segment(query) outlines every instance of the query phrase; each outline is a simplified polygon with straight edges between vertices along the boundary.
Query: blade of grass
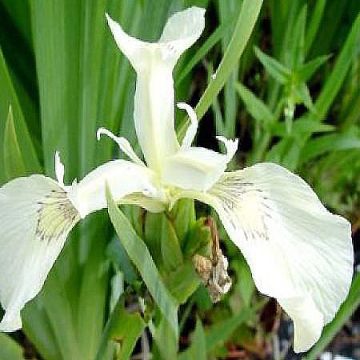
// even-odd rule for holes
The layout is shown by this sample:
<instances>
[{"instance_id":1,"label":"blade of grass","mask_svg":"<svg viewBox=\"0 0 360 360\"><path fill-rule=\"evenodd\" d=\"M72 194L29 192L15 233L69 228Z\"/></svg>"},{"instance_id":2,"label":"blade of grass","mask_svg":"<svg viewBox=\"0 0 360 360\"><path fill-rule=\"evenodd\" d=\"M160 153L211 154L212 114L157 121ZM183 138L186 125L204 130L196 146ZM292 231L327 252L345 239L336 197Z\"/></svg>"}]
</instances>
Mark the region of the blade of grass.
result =
<instances>
[{"instance_id":1,"label":"blade of grass","mask_svg":"<svg viewBox=\"0 0 360 360\"><path fill-rule=\"evenodd\" d=\"M7 179L12 179L26 174L26 169L18 141L17 135L15 130L14 121L12 110L10 105L8 115L5 126L4 141L3 145L4 163L4 169Z\"/></svg>"},{"instance_id":2,"label":"blade of grass","mask_svg":"<svg viewBox=\"0 0 360 360\"><path fill-rule=\"evenodd\" d=\"M360 149L360 137L350 132L348 133L340 134L335 134L325 135L314 139L309 141L306 146L303 150L301 154L301 163L304 163L313 159L316 157L326 153L327 152L333 152L341 150Z\"/></svg>"},{"instance_id":3,"label":"blade of grass","mask_svg":"<svg viewBox=\"0 0 360 360\"><path fill-rule=\"evenodd\" d=\"M254 310L249 308L244 308L240 313L230 318L214 324L210 329L205 332L206 336L206 343L207 351L210 352L214 350L218 346L226 342L233 333L240 325L244 323L250 319L254 316Z\"/></svg>"},{"instance_id":4,"label":"blade of grass","mask_svg":"<svg viewBox=\"0 0 360 360\"><path fill-rule=\"evenodd\" d=\"M96 356L96 360L103 360L105 355L109 350L111 340L120 344L120 351L115 358L118 360L125 360L129 359L138 339L144 330L146 325L144 321L138 312L132 313L127 312L124 305L124 298L121 296L111 315L106 325L98 351Z\"/></svg>"},{"instance_id":5,"label":"blade of grass","mask_svg":"<svg viewBox=\"0 0 360 360\"><path fill-rule=\"evenodd\" d=\"M22 155L28 170L32 172L41 172L41 169L33 143L24 119L23 113L20 105L4 58L0 48L0 89L1 93L0 100L0 140L4 140L5 125L9 110L9 106L11 106L13 114L13 120L14 130L17 135L19 150ZM4 173L4 161L3 157L0 157L0 184L8 179Z\"/></svg>"},{"instance_id":6,"label":"blade of grass","mask_svg":"<svg viewBox=\"0 0 360 360\"><path fill-rule=\"evenodd\" d=\"M190 360L194 359L201 360L206 360L207 358L206 339L204 329L201 320L197 317L196 325L195 329L191 337L192 341L190 346L187 350L183 352L178 356L178 360Z\"/></svg>"},{"instance_id":7,"label":"blade of grass","mask_svg":"<svg viewBox=\"0 0 360 360\"><path fill-rule=\"evenodd\" d=\"M305 41L305 54L308 53L314 41L320 25L323 15L326 3L326 0L319 0L314 3L314 8L312 11L312 15L306 32Z\"/></svg>"},{"instance_id":8,"label":"blade of grass","mask_svg":"<svg viewBox=\"0 0 360 360\"><path fill-rule=\"evenodd\" d=\"M342 49L336 61L336 63L329 76L318 98L315 103L316 112L319 119L323 120L340 89L353 60L358 54L358 49L357 45L360 39L360 13L353 24Z\"/></svg>"}]
</instances>

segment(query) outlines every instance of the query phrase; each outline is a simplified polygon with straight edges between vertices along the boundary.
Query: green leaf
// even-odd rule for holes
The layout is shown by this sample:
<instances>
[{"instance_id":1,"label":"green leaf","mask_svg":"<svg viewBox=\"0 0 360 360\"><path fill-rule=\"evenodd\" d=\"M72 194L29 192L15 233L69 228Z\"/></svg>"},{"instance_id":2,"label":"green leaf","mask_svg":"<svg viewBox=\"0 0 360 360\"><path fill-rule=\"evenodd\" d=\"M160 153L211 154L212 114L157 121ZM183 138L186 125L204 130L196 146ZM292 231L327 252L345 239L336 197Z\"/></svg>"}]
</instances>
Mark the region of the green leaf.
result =
<instances>
[{"instance_id":1,"label":"green leaf","mask_svg":"<svg viewBox=\"0 0 360 360\"><path fill-rule=\"evenodd\" d=\"M329 109L342 85L354 58L358 57L357 46L360 40L360 13L354 22L338 57L335 65L326 81L326 82L315 104L316 112L321 120L325 117Z\"/></svg>"},{"instance_id":2,"label":"green leaf","mask_svg":"<svg viewBox=\"0 0 360 360\"><path fill-rule=\"evenodd\" d=\"M322 65L327 61L328 61L331 56L329 55L323 55L325 56L320 56L314 59L299 67L296 72L297 78L302 82L307 82L321 65Z\"/></svg>"},{"instance_id":3,"label":"green leaf","mask_svg":"<svg viewBox=\"0 0 360 360\"><path fill-rule=\"evenodd\" d=\"M270 75L281 84L287 84L290 80L291 75L291 71L283 65L280 62L261 51L259 48L255 47L254 50L257 57L262 64Z\"/></svg>"},{"instance_id":4,"label":"green leaf","mask_svg":"<svg viewBox=\"0 0 360 360\"><path fill-rule=\"evenodd\" d=\"M202 45L191 58L183 69L177 77L176 86L178 86L185 78L198 63L204 59L207 54L221 39L227 31L234 23L233 19L231 19L225 23L221 24L206 40Z\"/></svg>"},{"instance_id":5,"label":"green leaf","mask_svg":"<svg viewBox=\"0 0 360 360\"><path fill-rule=\"evenodd\" d=\"M110 341L120 344L120 349L116 355L116 359L121 360L128 360L130 357L135 347L137 341L143 332L146 326L146 324L141 316L138 312L130 313L127 311L124 305L124 298L121 296L109 319L104 330L100 346L97 353L96 360L102 360L106 357L104 355L111 351L111 346Z\"/></svg>"},{"instance_id":6,"label":"green leaf","mask_svg":"<svg viewBox=\"0 0 360 360\"><path fill-rule=\"evenodd\" d=\"M296 69L304 62L305 54L305 32L307 12L307 5L305 4L302 8L296 20L291 37L292 41L291 53L290 57L291 57L290 61L292 69Z\"/></svg>"},{"instance_id":7,"label":"green leaf","mask_svg":"<svg viewBox=\"0 0 360 360\"><path fill-rule=\"evenodd\" d=\"M211 236L210 228L207 224L207 218L199 218L193 226L188 233L184 247L183 253L186 258L190 258L197 253L204 256L209 256L208 251L210 245L212 241Z\"/></svg>"},{"instance_id":8,"label":"green leaf","mask_svg":"<svg viewBox=\"0 0 360 360\"><path fill-rule=\"evenodd\" d=\"M161 233L157 235L161 237L161 253L165 271L172 271L176 269L183 264L183 257L180 246L178 237L172 224L166 216L162 216L161 221L162 219Z\"/></svg>"},{"instance_id":9,"label":"green leaf","mask_svg":"<svg viewBox=\"0 0 360 360\"><path fill-rule=\"evenodd\" d=\"M295 102L299 103L299 102L304 104L308 110L312 111L316 111L315 110L310 94L309 90L307 86L303 81L302 83L296 84L295 88L294 89L294 93L297 99L296 98L297 101Z\"/></svg>"},{"instance_id":10,"label":"green leaf","mask_svg":"<svg viewBox=\"0 0 360 360\"><path fill-rule=\"evenodd\" d=\"M232 267L234 267L237 275L237 280L236 287L239 291L244 304L246 307L250 307L252 298L255 291L255 286L254 282L252 278L251 272L249 267L244 258L241 260L237 260L232 262Z\"/></svg>"},{"instance_id":11,"label":"green leaf","mask_svg":"<svg viewBox=\"0 0 360 360\"><path fill-rule=\"evenodd\" d=\"M165 216L163 213L159 214L156 214L148 212L145 215L144 240L156 265L159 268L163 266L162 260L161 243L162 223L162 217Z\"/></svg>"},{"instance_id":12,"label":"green leaf","mask_svg":"<svg viewBox=\"0 0 360 360\"><path fill-rule=\"evenodd\" d=\"M347 298L340 308L336 316L333 321L326 326L323 331L321 338L304 358L304 360L315 360L318 356L325 348L331 341L344 325L359 306L360 304L360 274L356 274L350 289L349 294Z\"/></svg>"},{"instance_id":13,"label":"green leaf","mask_svg":"<svg viewBox=\"0 0 360 360\"><path fill-rule=\"evenodd\" d=\"M112 223L128 255L138 270L148 289L158 306L165 319L166 319L173 333L177 337L178 335L177 307L175 302L167 290L152 258L146 246L141 238L139 238L126 217L116 205L111 195L107 189L108 212Z\"/></svg>"},{"instance_id":14,"label":"green leaf","mask_svg":"<svg viewBox=\"0 0 360 360\"><path fill-rule=\"evenodd\" d=\"M293 136L305 134L315 133L330 132L336 130L335 126L328 124L320 123L312 119L308 118L301 118L296 120L292 124L292 134ZM272 129L274 135L283 137L288 136L285 123L276 123Z\"/></svg>"},{"instance_id":15,"label":"green leaf","mask_svg":"<svg viewBox=\"0 0 360 360\"><path fill-rule=\"evenodd\" d=\"M10 105L8 115L5 126L4 137L3 149L4 159L4 168L7 179L11 179L22 176L26 175L27 172L21 152L16 133L14 122L13 113Z\"/></svg>"},{"instance_id":16,"label":"green leaf","mask_svg":"<svg viewBox=\"0 0 360 360\"><path fill-rule=\"evenodd\" d=\"M166 279L166 283L169 290L173 297L177 300L178 304L184 304L189 298L196 290L200 284L200 279L195 270L192 262L188 260L182 265L177 269L169 274Z\"/></svg>"},{"instance_id":17,"label":"green leaf","mask_svg":"<svg viewBox=\"0 0 360 360\"><path fill-rule=\"evenodd\" d=\"M314 9L312 9L311 13L312 15L307 28L305 39L305 52L307 53L310 49L312 45L319 28L323 15L326 3L326 0L317 0L314 5Z\"/></svg>"},{"instance_id":18,"label":"green leaf","mask_svg":"<svg viewBox=\"0 0 360 360\"><path fill-rule=\"evenodd\" d=\"M23 351L22 347L10 337L4 333L0 333L0 359L3 360L24 360Z\"/></svg>"},{"instance_id":19,"label":"green leaf","mask_svg":"<svg viewBox=\"0 0 360 360\"><path fill-rule=\"evenodd\" d=\"M19 103L3 54L0 48L0 118L0 140L10 142L14 151L13 135L10 135L11 132L16 135L18 150L16 150L17 154L21 154L24 164L29 172L36 172L41 173L41 169L34 146L25 122L22 110ZM4 163L4 157L0 155L0 184L8 180L4 172L5 168ZM13 121L9 123L9 109L10 105L12 109ZM8 132L6 136L11 136L12 138L5 139L5 124L9 125L7 129Z\"/></svg>"},{"instance_id":20,"label":"green leaf","mask_svg":"<svg viewBox=\"0 0 360 360\"><path fill-rule=\"evenodd\" d=\"M178 350L178 342L176 337L172 336L171 337L172 331L168 321L163 317L165 316L160 316L160 319L155 327L151 321L149 327L153 337L156 347L153 346L153 350L152 353L154 354L159 351L161 355L161 359L176 359ZM158 359L160 358L155 355L154 358Z\"/></svg>"},{"instance_id":21,"label":"green leaf","mask_svg":"<svg viewBox=\"0 0 360 360\"><path fill-rule=\"evenodd\" d=\"M189 231L196 221L196 217L194 201L191 199L182 199L177 201L170 213L170 218L175 230L177 236L181 245L183 244Z\"/></svg>"},{"instance_id":22,"label":"green leaf","mask_svg":"<svg viewBox=\"0 0 360 360\"><path fill-rule=\"evenodd\" d=\"M136 281L138 278L137 274L124 248L122 244L116 236L112 240L107 247L106 252L108 256L112 261L116 267L120 269L124 275L125 281L130 284Z\"/></svg>"},{"instance_id":23,"label":"green leaf","mask_svg":"<svg viewBox=\"0 0 360 360\"><path fill-rule=\"evenodd\" d=\"M271 111L264 102L260 99L251 91L246 87L240 83L236 83L236 88L239 94L245 105L247 110L255 120L256 120L260 123L262 123L267 126L274 123L275 118Z\"/></svg>"},{"instance_id":24,"label":"green leaf","mask_svg":"<svg viewBox=\"0 0 360 360\"><path fill-rule=\"evenodd\" d=\"M178 360L206 360L207 358L206 339L204 329L201 320L197 318L195 330L191 336L192 340L191 345L188 349L179 355Z\"/></svg>"},{"instance_id":25,"label":"green leaf","mask_svg":"<svg viewBox=\"0 0 360 360\"><path fill-rule=\"evenodd\" d=\"M332 152L342 150L356 149L360 149L360 137L357 135L350 132L349 133L324 135L318 138L312 139L314 140L309 140L306 146L303 150L301 154L301 159L302 163L309 161L316 157L331 151Z\"/></svg>"},{"instance_id":26,"label":"green leaf","mask_svg":"<svg viewBox=\"0 0 360 360\"><path fill-rule=\"evenodd\" d=\"M155 262L160 270L165 270L165 272L171 271L182 265L183 261L183 256L181 251L180 242L175 231L175 229L167 214L162 213L160 214L155 214L147 213L145 219L145 241Z\"/></svg>"},{"instance_id":27,"label":"green leaf","mask_svg":"<svg viewBox=\"0 0 360 360\"><path fill-rule=\"evenodd\" d=\"M240 313L229 318L225 320L215 323L206 333L206 345L208 352L213 351L217 346L221 345L227 341L238 327L254 317L254 311L248 308L244 308Z\"/></svg>"},{"instance_id":28,"label":"green leaf","mask_svg":"<svg viewBox=\"0 0 360 360\"><path fill-rule=\"evenodd\" d=\"M237 64L244 50L252 32L260 12L263 0L244 0L239 15L233 35L225 52L222 60L218 67L214 77L206 89L199 101L196 107L196 112L199 120L202 118L221 90L231 74L234 68ZM178 133L180 138L184 136L187 126L188 120L181 125Z\"/></svg>"}]
</instances>

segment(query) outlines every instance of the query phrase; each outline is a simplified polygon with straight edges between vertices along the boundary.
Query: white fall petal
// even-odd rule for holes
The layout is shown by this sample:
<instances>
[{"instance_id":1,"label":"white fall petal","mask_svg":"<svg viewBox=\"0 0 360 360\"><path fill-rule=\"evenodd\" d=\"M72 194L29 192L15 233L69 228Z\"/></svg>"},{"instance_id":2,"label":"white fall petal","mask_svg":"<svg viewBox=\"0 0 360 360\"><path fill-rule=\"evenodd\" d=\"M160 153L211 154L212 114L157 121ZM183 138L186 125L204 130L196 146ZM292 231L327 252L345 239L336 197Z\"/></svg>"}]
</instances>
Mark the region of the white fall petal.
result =
<instances>
[{"instance_id":1,"label":"white fall petal","mask_svg":"<svg viewBox=\"0 0 360 360\"><path fill-rule=\"evenodd\" d=\"M118 23L114 22L107 14L107 20L115 40L119 48L129 60L137 73L136 88L134 103L134 118L137 137L148 166L161 174L163 159L177 152L179 148L174 126L174 87L172 73L174 67L181 54L195 42L201 34L205 26L204 16L205 10L196 7L192 7L173 15L168 21L158 42L153 43L141 41L126 34Z\"/></svg>"},{"instance_id":2,"label":"white fall petal","mask_svg":"<svg viewBox=\"0 0 360 360\"><path fill-rule=\"evenodd\" d=\"M64 168L57 153L55 159L55 168L58 182L42 175L33 175L29 177L19 178L9 182L0 188L0 301L5 313L0 325L0 331L14 331L21 328L20 312L24 305L39 293L49 272L63 247L69 233L79 220L92 212L106 207L106 199L105 190L107 185L117 203L136 204L154 212L162 211L165 207L157 198L161 193L156 186L156 177L151 170L142 165L123 160L114 160L102 165L88 174L83 180L70 186L63 186Z\"/></svg>"},{"instance_id":3,"label":"white fall petal","mask_svg":"<svg viewBox=\"0 0 360 360\"><path fill-rule=\"evenodd\" d=\"M70 189L68 194L69 198L79 212L82 219L93 212L107 207L106 194L106 187L107 185L116 203L120 204L123 203L140 205L153 212L164 211L164 206L158 199L162 197L162 191L158 187L156 174L150 169L144 166L124 160L112 160L100 166L88 174L77 184Z\"/></svg>"},{"instance_id":4,"label":"white fall petal","mask_svg":"<svg viewBox=\"0 0 360 360\"><path fill-rule=\"evenodd\" d=\"M229 236L242 252L250 267L256 287L263 293L275 298L292 319L294 323L294 351L299 352L306 351L319 339L324 325L331 321L348 293L352 278L353 268L353 254L350 223L343 218L327 211L311 188L299 177L280 166L269 163L261 163L242 170L225 173L218 182L207 192L184 192L183 196L191 197L211 205L217 212Z\"/></svg>"},{"instance_id":5,"label":"white fall petal","mask_svg":"<svg viewBox=\"0 0 360 360\"><path fill-rule=\"evenodd\" d=\"M12 181L0 188L0 302L5 311L5 315L0 324L0 331L14 331L21 328L20 311L26 303L36 296L40 290L50 270L61 250L68 234L79 219L78 213L67 199L65 191L53 180L42 175L35 175L25 178L19 178Z\"/></svg>"}]
</instances>

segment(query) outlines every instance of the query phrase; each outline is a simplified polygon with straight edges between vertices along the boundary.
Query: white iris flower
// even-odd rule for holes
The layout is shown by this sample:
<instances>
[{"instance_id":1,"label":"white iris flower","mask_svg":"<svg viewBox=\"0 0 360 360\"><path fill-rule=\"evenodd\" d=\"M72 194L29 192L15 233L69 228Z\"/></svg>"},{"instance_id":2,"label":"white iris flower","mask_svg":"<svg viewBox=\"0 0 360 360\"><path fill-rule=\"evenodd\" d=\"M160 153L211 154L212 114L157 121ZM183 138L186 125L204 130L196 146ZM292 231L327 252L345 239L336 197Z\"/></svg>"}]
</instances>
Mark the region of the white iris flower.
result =
<instances>
[{"instance_id":1,"label":"white iris flower","mask_svg":"<svg viewBox=\"0 0 360 360\"><path fill-rule=\"evenodd\" d=\"M63 183L64 168L57 154L56 165L57 182L40 174L12 180L0 189L0 301L6 312L0 326L1 331L14 331L21 327L20 310L39 292L69 233L75 224L89 214L107 206L105 193L106 183L118 204L137 204L152 212L162 211L170 207L180 198L192 198L212 206L218 214L230 238L241 251L249 264L256 286L262 293L275 298L294 322L294 349L298 352L307 350L318 340L325 324L331 321L348 293L353 271L353 252L349 221L327 211L311 188L299 177L280 166L270 163L263 163L233 172L224 172L237 148L237 141L217 137L225 144L226 154L221 154L204 148L192 146L198 125L195 112L188 104L181 103L177 106L188 113L191 123L181 144L179 144L174 127L174 88L172 71L181 54L198 39L204 28L204 9L193 7L174 15L169 19L158 42L154 43L144 42L130 36L123 31L120 25L107 16L108 23L118 47L129 60L137 73L134 113L135 128L145 161L137 156L126 139L117 137L105 129L99 129L97 136L107 135L114 139L131 161L115 160L98 167L78 183L68 186Z\"/></svg>"}]
</instances>

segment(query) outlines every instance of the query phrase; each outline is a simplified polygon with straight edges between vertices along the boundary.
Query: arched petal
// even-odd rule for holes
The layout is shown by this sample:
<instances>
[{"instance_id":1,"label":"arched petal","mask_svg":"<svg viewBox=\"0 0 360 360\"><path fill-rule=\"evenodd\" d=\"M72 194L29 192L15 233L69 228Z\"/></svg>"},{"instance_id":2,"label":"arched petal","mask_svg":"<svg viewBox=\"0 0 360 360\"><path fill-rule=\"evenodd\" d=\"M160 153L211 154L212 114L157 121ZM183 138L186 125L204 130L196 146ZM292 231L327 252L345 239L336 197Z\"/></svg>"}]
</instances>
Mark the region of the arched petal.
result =
<instances>
[{"instance_id":1,"label":"arched petal","mask_svg":"<svg viewBox=\"0 0 360 360\"><path fill-rule=\"evenodd\" d=\"M194 109L189 105L181 102L177 104L178 108L186 111L188 116L190 120L190 123L182 142L181 146L181 150L184 150L190 148L195 138L198 128L198 121L196 113Z\"/></svg>"},{"instance_id":2,"label":"arched petal","mask_svg":"<svg viewBox=\"0 0 360 360\"><path fill-rule=\"evenodd\" d=\"M219 136L219 140L224 142L226 147L227 153L223 154L201 147L192 147L182 149L172 156L167 158L164 163L162 180L166 183L183 189L191 190L206 191L217 182L226 169L227 165L231 160L234 155L237 148L238 140L229 140Z\"/></svg>"},{"instance_id":3,"label":"arched petal","mask_svg":"<svg viewBox=\"0 0 360 360\"><path fill-rule=\"evenodd\" d=\"M154 172L144 166L124 160L114 160L106 163L95 169L86 176L77 184L73 185L69 192L69 197L76 208L79 212L82 218L86 217L88 214L107 207L106 198L106 186L109 186L114 199L118 204L123 203L133 203L153 211L159 211L163 209L162 200L162 193L157 184L157 179Z\"/></svg>"},{"instance_id":4,"label":"arched petal","mask_svg":"<svg viewBox=\"0 0 360 360\"><path fill-rule=\"evenodd\" d=\"M55 153L54 163L55 165L55 173L57 181L60 185L60 186L65 187L64 182L65 168L62 162L61 161L60 154L57 150Z\"/></svg>"},{"instance_id":5,"label":"arched petal","mask_svg":"<svg viewBox=\"0 0 360 360\"><path fill-rule=\"evenodd\" d=\"M298 352L308 350L319 338L324 325L332 320L339 307L348 294L353 272L353 252L350 223L343 218L327 211L311 188L300 178L277 164L263 163L239 171L227 173L206 193L188 192L187 197L192 197L209 204L214 207L230 237L243 253L249 264L256 285L261 292L271 297L275 297L294 322L294 349Z\"/></svg>"},{"instance_id":6,"label":"arched petal","mask_svg":"<svg viewBox=\"0 0 360 360\"><path fill-rule=\"evenodd\" d=\"M126 138L122 137L115 136L112 132L107 129L101 127L97 130L96 137L97 135L97 140L100 140L102 134L107 136L117 143L121 151L122 151L135 163L142 166L146 166L145 165L142 161L137 155L129 142Z\"/></svg>"},{"instance_id":7,"label":"arched petal","mask_svg":"<svg viewBox=\"0 0 360 360\"><path fill-rule=\"evenodd\" d=\"M125 34L120 25L107 16L108 23L119 48L129 59L137 73L136 89L134 103L134 117L136 133L142 150L148 166L158 172L162 170L163 159L177 152L179 148L174 126L174 87L172 73L174 67L179 57L200 35L204 27L204 10L194 7L178 13L169 18L159 42L154 43L144 42Z\"/></svg>"},{"instance_id":8,"label":"arched petal","mask_svg":"<svg viewBox=\"0 0 360 360\"><path fill-rule=\"evenodd\" d=\"M197 7L192 7L177 13L170 17L165 26L159 41L162 47L164 44L164 57L171 59L174 63L174 65L183 52L195 43L195 41L199 38L203 31L205 26L205 9Z\"/></svg>"},{"instance_id":9,"label":"arched petal","mask_svg":"<svg viewBox=\"0 0 360 360\"><path fill-rule=\"evenodd\" d=\"M0 303L6 312L0 324L0 330L9 332L17 330L21 327L20 311L26 303L36 296L41 289L46 278L61 250L68 234L80 218L78 213L69 200L64 189L51 179L41 175L35 175L25 178L19 178L12 181L0 188Z\"/></svg>"}]
</instances>

